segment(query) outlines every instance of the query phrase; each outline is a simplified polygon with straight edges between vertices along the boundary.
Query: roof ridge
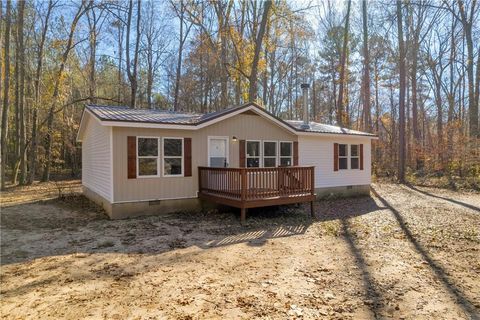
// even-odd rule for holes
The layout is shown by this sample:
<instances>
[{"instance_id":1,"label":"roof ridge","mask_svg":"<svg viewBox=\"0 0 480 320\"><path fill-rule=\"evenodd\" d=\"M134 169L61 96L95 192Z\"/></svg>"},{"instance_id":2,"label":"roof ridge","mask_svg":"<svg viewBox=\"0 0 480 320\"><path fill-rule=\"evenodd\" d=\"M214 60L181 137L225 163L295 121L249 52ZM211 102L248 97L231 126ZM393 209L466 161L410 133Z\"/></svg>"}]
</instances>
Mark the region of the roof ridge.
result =
<instances>
[{"instance_id":1,"label":"roof ridge","mask_svg":"<svg viewBox=\"0 0 480 320\"><path fill-rule=\"evenodd\" d=\"M343 134L371 136L375 136L374 134L322 123L312 122L309 129L301 128L302 120L285 120L278 117L271 113L263 107L253 102L249 102L242 105L234 105L221 110L205 113L197 113L169 110L140 108L136 109L129 108L128 106L114 106L90 104L86 104L86 108L91 112L99 119L105 121L116 121L146 123L189 125L199 125L228 115L232 113L241 113L243 109L247 109L253 107L262 111L294 132L317 133Z\"/></svg>"}]
</instances>

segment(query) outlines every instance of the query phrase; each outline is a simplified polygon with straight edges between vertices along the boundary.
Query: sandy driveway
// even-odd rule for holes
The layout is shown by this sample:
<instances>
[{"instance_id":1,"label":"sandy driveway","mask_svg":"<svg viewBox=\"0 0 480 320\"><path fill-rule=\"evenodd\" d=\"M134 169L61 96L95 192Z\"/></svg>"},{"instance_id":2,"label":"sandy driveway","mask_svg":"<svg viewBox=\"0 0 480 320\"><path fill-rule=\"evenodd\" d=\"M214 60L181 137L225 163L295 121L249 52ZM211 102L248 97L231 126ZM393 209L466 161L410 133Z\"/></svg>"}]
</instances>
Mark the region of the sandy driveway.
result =
<instances>
[{"instance_id":1,"label":"sandy driveway","mask_svg":"<svg viewBox=\"0 0 480 320\"><path fill-rule=\"evenodd\" d=\"M311 220L303 207L284 208L280 211L259 211L250 213L247 227L239 226L238 213L215 212L158 216L110 222L97 208L80 197L23 204L14 200L15 194L2 194L3 199L10 199L1 212L1 292L0 313L3 318L180 319L244 318L365 319L379 318L412 319L480 319L480 194L382 184L373 186L378 195L371 197L320 202L315 205L317 220Z\"/></svg>"}]
</instances>

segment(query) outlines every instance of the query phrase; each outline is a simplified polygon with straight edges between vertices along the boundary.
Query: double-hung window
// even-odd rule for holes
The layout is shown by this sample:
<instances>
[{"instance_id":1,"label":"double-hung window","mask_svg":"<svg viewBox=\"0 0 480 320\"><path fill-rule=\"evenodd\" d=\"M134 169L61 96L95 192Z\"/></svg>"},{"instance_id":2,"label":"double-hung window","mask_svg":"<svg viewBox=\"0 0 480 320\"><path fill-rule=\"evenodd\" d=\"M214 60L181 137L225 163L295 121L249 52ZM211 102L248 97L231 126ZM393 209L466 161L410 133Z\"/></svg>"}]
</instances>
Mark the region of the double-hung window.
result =
<instances>
[{"instance_id":1,"label":"double-hung window","mask_svg":"<svg viewBox=\"0 0 480 320\"><path fill-rule=\"evenodd\" d=\"M275 141L263 141L263 166L266 167L276 167L277 165L277 142Z\"/></svg>"},{"instance_id":2,"label":"double-hung window","mask_svg":"<svg viewBox=\"0 0 480 320\"><path fill-rule=\"evenodd\" d=\"M280 142L280 166L291 166L293 163L292 159L293 153L293 146L292 148L293 143L291 142Z\"/></svg>"},{"instance_id":3,"label":"double-hung window","mask_svg":"<svg viewBox=\"0 0 480 320\"><path fill-rule=\"evenodd\" d=\"M260 141L246 141L246 161L247 167L260 167L260 163L261 155L260 150L261 152L261 146Z\"/></svg>"},{"instance_id":4,"label":"double-hung window","mask_svg":"<svg viewBox=\"0 0 480 320\"><path fill-rule=\"evenodd\" d=\"M183 138L163 138L163 176L183 176Z\"/></svg>"},{"instance_id":5,"label":"double-hung window","mask_svg":"<svg viewBox=\"0 0 480 320\"><path fill-rule=\"evenodd\" d=\"M339 152L338 156L339 168L341 170L348 169L348 145L346 144L339 144Z\"/></svg>"},{"instance_id":6,"label":"double-hung window","mask_svg":"<svg viewBox=\"0 0 480 320\"><path fill-rule=\"evenodd\" d=\"M137 175L140 177L155 177L159 176L159 139L155 137L137 137Z\"/></svg>"},{"instance_id":7,"label":"double-hung window","mask_svg":"<svg viewBox=\"0 0 480 320\"><path fill-rule=\"evenodd\" d=\"M350 145L350 169L359 169L359 145Z\"/></svg>"}]
</instances>

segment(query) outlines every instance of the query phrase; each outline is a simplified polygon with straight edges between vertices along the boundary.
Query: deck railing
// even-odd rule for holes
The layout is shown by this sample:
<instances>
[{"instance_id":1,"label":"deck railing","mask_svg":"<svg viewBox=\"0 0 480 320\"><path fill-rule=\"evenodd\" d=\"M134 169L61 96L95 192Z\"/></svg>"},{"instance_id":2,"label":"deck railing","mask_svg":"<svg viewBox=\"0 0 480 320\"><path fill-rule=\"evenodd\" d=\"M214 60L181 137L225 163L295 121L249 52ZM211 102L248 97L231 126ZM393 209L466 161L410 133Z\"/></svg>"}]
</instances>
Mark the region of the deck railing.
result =
<instances>
[{"instance_id":1,"label":"deck railing","mask_svg":"<svg viewBox=\"0 0 480 320\"><path fill-rule=\"evenodd\" d=\"M225 168L199 167L199 192L240 201L252 201L266 199L289 197L310 195L314 195L314 166L296 166L294 167L256 168Z\"/></svg>"}]
</instances>

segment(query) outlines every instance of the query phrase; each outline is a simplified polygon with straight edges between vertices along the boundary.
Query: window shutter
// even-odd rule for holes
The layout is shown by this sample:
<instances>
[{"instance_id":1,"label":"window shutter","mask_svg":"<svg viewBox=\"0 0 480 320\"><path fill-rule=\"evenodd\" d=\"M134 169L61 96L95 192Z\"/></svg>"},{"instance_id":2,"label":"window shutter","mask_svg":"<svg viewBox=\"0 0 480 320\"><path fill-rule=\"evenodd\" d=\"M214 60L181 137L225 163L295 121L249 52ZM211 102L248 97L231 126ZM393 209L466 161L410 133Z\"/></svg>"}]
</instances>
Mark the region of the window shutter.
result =
<instances>
[{"instance_id":1,"label":"window shutter","mask_svg":"<svg viewBox=\"0 0 480 320\"><path fill-rule=\"evenodd\" d=\"M298 141L294 141L293 144L293 164L294 166L298 166L299 164L298 146Z\"/></svg>"},{"instance_id":2,"label":"window shutter","mask_svg":"<svg viewBox=\"0 0 480 320\"><path fill-rule=\"evenodd\" d=\"M359 153L360 152L359 156L360 160L360 170L364 170L364 163L363 148L363 144L360 144L360 149Z\"/></svg>"},{"instance_id":3,"label":"window shutter","mask_svg":"<svg viewBox=\"0 0 480 320\"><path fill-rule=\"evenodd\" d=\"M246 152L246 141L244 140L240 140L239 143L239 166L242 167L246 167L246 158L245 160Z\"/></svg>"},{"instance_id":4,"label":"window shutter","mask_svg":"<svg viewBox=\"0 0 480 320\"><path fill-rule=\"evenodd\" d=\"M338 171L339 169L339 145L338 143L334 143L334 150L333 154L334 160L333 158L334 166L334 171Z\"/></svg>"},{"instance_id":5,"label":"window shutter","mask_svg":"<svg viewBox=\"0 0 480 320\"><path fill-rule=\"evenodd\" d=\"M128 179L135 179L136 177L136 170L137 172L136 163L136 155L137 151L136 140L136 136L128 136L127 139L127 146L128 162L127 167L128 167L127 171Z\"/></svg>"},{"instance_id":6,"label":"window shutter","mask_svg":"<svg viewBox=\"0 0 480 320\"><path fill-rule=\"evenodd\" d=\"M184 138L184 177L188 177L192 176L192 139L190 138Z\"/></svg>"}]
</instances>

